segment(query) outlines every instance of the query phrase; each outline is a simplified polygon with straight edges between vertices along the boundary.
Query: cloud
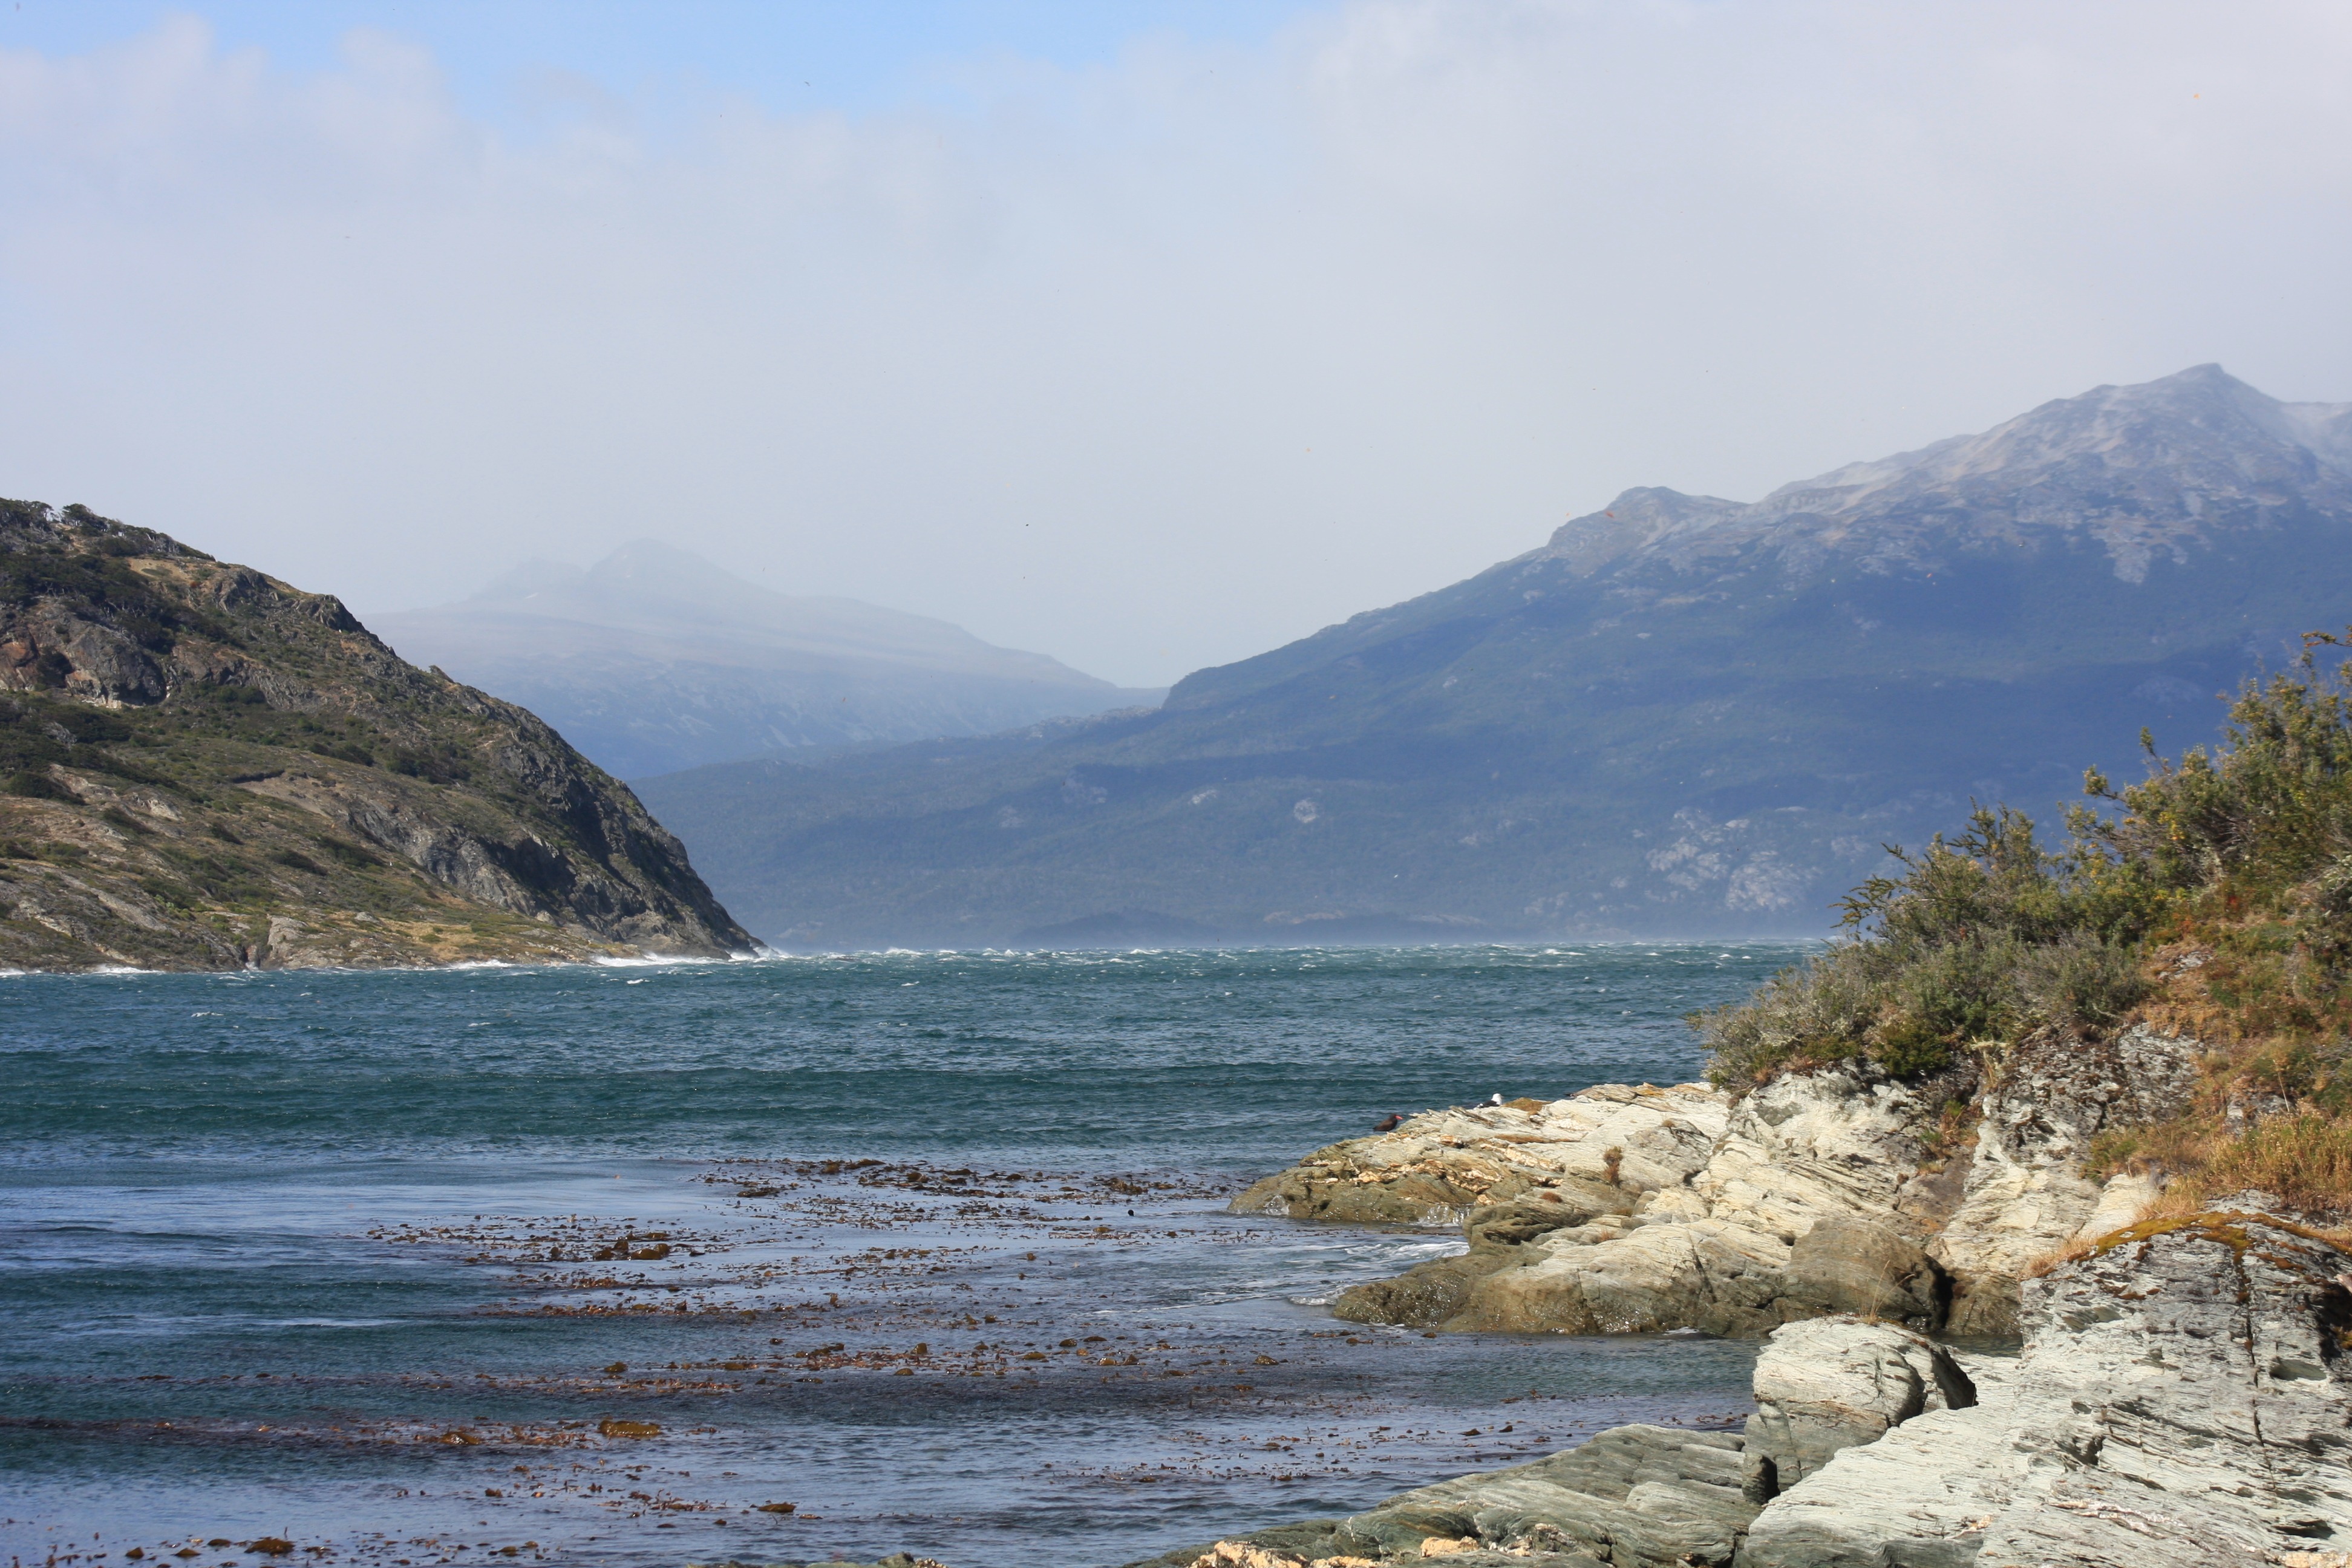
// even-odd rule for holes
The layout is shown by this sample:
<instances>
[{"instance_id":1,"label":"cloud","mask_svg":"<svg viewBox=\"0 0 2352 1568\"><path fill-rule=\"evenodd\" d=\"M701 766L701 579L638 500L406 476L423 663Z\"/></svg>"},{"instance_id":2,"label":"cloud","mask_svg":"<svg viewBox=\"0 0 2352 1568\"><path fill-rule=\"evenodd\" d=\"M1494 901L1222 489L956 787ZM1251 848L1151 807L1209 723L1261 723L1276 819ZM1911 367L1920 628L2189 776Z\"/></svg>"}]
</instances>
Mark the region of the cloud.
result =
<instances>
[{"instance_id":1,"label":"cloud","mask_svg":"<svg viewBox=\"0 0 2352 1568\"><path fill-rule=\"evenodd\" d=\"M1111 66L1074 70L996 56L950 68L953 108L782 115L722 94L653 110L608 83L540 81L536 132L498 131L465 112L427 53L392 34L353 33L335 70L287 72L186 18L84 57L0 53L0 453L10 493L98 505L376 609L452 595L521 555L586 557L649 532L719 556L787 591L845 593L945 617L1122 680L1165 680L1473 572L1637 482L1750 497L1786 479L1990 424L2043 399L2214 359L2279 396L2352 399L2352 307L2339 276L2352 240L2352 14L2329 4L1596 4L1390 0L1307 16L1261 47L1140 38Z\"/></svg>"}]
</instances>

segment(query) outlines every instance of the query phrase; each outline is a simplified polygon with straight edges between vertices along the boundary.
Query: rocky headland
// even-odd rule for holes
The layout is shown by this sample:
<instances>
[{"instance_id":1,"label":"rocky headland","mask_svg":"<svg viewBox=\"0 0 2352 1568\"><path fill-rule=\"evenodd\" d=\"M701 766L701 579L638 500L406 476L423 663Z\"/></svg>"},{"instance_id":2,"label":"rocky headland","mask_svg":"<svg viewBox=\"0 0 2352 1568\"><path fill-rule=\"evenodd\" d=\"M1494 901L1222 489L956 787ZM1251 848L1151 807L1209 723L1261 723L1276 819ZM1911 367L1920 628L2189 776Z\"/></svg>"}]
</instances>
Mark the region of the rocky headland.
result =
<instances>
[{"instance_id":1,"label":"rocky headland","mask_svg":"<svg viewBox=\"0 0 2352 1568\"><path fill-rule=\"evenodd\" d=\"M1345 1320L1451 1331L1621 1333L1687 1329L1750 1337L1799 1319L1848 1311L1966 1339L2014 1336L2021 1283L2035 1259L2127 1222L2158 1194L2157 1177L2126 1173L2095 1182L2084 1170L2094 1140L2109 1127L2155 1122L2185 1110L2196 1084L2199 1041L2137 1026L2104 1043L2051 1036L2027 1043L1993 1071L1973 1058L1910 1082L1860 1064L1780 1076L1741 1095L1704 1084L1598 1086L1564 1099L1430 1110L1390 1132L1331 1144L1236 1196L1234 1210L1310 1219L1462 1225L1468 1251L1344 1293L1333 1310Z\"/></svg>"},{"instance_id":2,"label":"rocky headland","mask_svg":"<svg viewBox=\"0 0 2352 1568\"><path fill-rule=\"evenodd\" d=\"M1694 1022L1709 1052L1708 1083L1624 1086L1424 1112L1376 1135L1334 1143L1241 1193L1233 1207L1313 1221L1461 1226L1465 1250L1340 1294L1338 1317L1442 1331L1601 1334L1690 1331L1760 1339L1753 1415L1740 1433L1622 1426L1535 1463L1423 1487L1347 1520L1313 1521L1171 1555L1188 1568L1359 1568L1390 1560L1830 1568L2352 1566L2352 678L2313 650L2352 647L2352 636L2312 635L2298 669L2241 691L2221 745L2149 762L2147 781L2118 789L2093 768L2063 848L2045 849L2022 815L1987 807L1842 901L1851 937Z\"/></svg>"},{"instance_id":3,"label":"rocky headland","mask_svg":"<svg viewBox=\"0 0 2352 1568\"><path fill-rule=\"evenodd\" d=\"M0 969L385 967L491 959L544 962L640 954L721 957L758 947L710 894L678 843L631 794L530 712L399 658L331 595L313 594L87 510L0 500Z\"/></svg>"}]
</instances>

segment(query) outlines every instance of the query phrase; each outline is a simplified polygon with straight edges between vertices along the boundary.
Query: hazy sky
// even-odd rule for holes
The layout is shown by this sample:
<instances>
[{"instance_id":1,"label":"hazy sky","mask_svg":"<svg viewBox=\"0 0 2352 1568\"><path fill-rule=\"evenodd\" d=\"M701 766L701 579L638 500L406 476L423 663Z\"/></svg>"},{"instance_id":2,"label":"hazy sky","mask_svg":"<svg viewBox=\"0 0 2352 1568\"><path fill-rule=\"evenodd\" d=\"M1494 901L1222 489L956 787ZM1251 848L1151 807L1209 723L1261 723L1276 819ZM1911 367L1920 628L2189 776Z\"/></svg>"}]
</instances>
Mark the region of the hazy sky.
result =
<instances>
[{"instance_id":1,"label":"hazy sky","mask_svg":"<svg viewBox=\"0 0 2352 1568\"><path fill-rule=\"evenodd\" d=\"M1469 574L1637 483L1750 498L1787 479L1991 424L2045 399L2214 360L2277 396L2352 401L2352 6L2336 1L1601 4L1544 0L1072 4L117 4L27 0L0 16L0 493L90 505L376 610L456 597L526 555L582 561L646 534L705 552L779 590L846 595L936 616L1122 681L1157 684Z\"/></svg>"}]
</instances>

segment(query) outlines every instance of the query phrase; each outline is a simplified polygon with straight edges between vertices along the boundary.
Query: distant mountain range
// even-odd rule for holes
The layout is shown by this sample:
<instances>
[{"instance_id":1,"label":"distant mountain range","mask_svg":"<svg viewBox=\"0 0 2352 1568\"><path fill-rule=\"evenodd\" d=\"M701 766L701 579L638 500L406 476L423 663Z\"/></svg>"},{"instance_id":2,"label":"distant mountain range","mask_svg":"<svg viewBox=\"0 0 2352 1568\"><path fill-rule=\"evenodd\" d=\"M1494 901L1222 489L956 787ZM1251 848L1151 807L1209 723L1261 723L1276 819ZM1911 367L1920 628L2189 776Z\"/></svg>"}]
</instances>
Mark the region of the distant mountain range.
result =
<instances>
[{"instance_id":1,"label":"distant mountain range","mask_svg":"<svg viewBox=\"0 0 2352 1568\"><path fill-rule=\"evenodd\" d=\"M2301 633L2352 622L2352 405L2281 404L2211 366L2047 404L1994 429L1788 486L1752 504L1642 488L1561 527L1546 544L1465 582L1180 682L1161 709L829 759L712 766L647 783L643 795L754 931L793 945L1314 938L1323 933L1571 936L1821 932L1831 900L1880 863L1880 846L1954 826L1972 795L2053 816L2090 763L2132 777L2142 725L2174 751L2214 733L2223 689L2294 655Z\"/></svg>"},{"instance_id":2,"label":"distant mountain range","mask_svg":"<svg viewBox=\"0 0 2352 1568\"><path fill-rule=\"evenodd\" d=\"M1003 731L1046 719L1159 703L1164 691L1117 688L1044 656L994 647L950 624L842 598L786 596L746 583L698 556L648 540L625 546L591 568L531 562L461 604L371 616L374 630L408 658L533 710L608 772L629 779L752 757Z\"/></svg>"}]
</instances>

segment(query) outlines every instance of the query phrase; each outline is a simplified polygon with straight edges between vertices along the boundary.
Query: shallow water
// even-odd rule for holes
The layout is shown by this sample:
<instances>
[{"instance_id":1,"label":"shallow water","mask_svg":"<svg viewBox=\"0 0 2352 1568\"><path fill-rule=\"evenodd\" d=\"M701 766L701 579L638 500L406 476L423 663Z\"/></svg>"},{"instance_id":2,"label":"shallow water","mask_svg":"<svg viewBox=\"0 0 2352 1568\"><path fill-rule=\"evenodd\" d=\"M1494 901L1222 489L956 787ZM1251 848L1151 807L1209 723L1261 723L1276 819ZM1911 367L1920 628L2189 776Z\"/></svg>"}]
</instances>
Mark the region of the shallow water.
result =
<instances>
[{"instance_id":1,"label":"shallow water","mask_svg":"<svg viewBox=\"0 0 2352 1568\"><path fill-rule=\"evenodd\" d=\"M0 979L0 1550L21 1561L228 1563L267 1533L339 1563L798 1561L913 1550L961 1567L1118 1563L1239 1529L1358 1509L1403 1487L1538 1454L1626 1419L1721 1424L1744 1409L1748 1347L1699 1339L1435 1338L1337 1324L1320 1304L1344 1286L1460 1247L1455 1235L1306 1226L1222 1213L1233 1189L1391 1110L1697 1073L1683 1013L1740 994L1801 949L1761 944L1065 954L895 953L730 965Z\"/></svg>"}]
</instances>

